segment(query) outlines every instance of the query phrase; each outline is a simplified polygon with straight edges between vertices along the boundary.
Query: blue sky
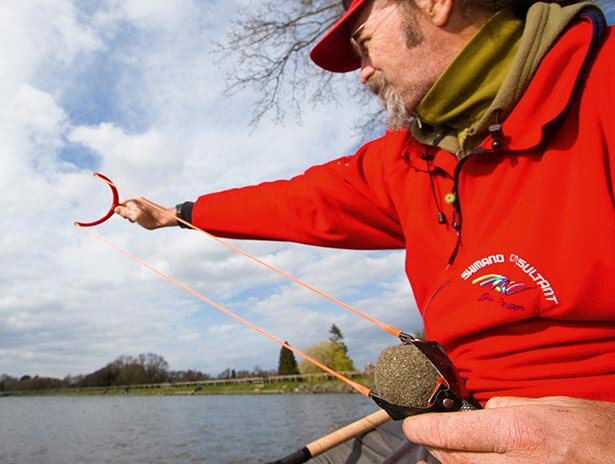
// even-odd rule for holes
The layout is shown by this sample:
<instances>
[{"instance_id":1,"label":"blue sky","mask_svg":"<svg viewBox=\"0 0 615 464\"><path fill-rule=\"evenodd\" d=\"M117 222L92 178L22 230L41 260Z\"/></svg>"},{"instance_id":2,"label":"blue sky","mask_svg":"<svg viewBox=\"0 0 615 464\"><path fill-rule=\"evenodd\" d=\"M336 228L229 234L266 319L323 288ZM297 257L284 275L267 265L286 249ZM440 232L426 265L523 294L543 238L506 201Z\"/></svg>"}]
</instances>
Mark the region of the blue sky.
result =
<instances>
[{"instance_id":1,"label":"blue sky","mask_svg":"<svg viewBox=\"0 0 615 464\"><path fill-rule=\"evenodd\" d=\"M167 206L195 198L202 193L294 175L312 165L352 152L358 141L351 125L361 108L349 103L343 107L331 105L315 109L306 101L302 124L292 120L279 127L265 120L255 131L248 127L252 101L250 93L222 99L223 75L208 53L212 40L221 37L240 1L204 0L4 0L0 5L0 137L3 143L1 179L4 218L0 225L0 256L4 271L0 284L0 374L62 376L89 373L120 356L151 352L163 355L174 369L199 369L215 375L225 369L276 368L279 347L138 266L72 226L74 221L95 219L108 209L109 190L91 175L96 169L123 187ZM360 369L396 341L373 325L326 302L198 234L183 230L143 231L115 217L95 231L294 346L305 348L326 338L332 322L342 329L352 358ZM421 325L403 269L403 255L399 252L351 252L277 243L241 242L243 248L387 323L411 332ZM608 3L611 23L615 9Z\"/></svg>"},{"instance_id":2,"label":"blue sky","mask_svg":"<svg viewBox=\"0 0 615 464\"><path fill-rule=\"evenodd\" d=\"M312 109L308 101L301 126L293 120L281 127L265 121L255 130L250 129L251 94L222 98L223 75L208 53L212 39L221 37L238 2L183 0L115 0L78 2L69 0L11 0L0 5L0 94L5 104L0 114L0 135L3 141L3 169L0 175L5 215L0 227L0 255L6 272L0 282L0 374L62 376L88 373L123 355L153 352L165 357L173 369L199 369L215 375L225 369L276 368L279 347L143 269L75 228L73 221L95 219L108 209L110 191L91 172L98 169L123 187L165 205L196 199L201 193L293 175L313 165L351 152L357 141L351 124L358 109L352 105ZM313 295L198 234L178 229L147 233L115 217L95 231L294 346L305 348L327 338L330 325L335 322L342 330L357 367L363 367L395 340L373 325ZM241 242L241 247L391 324L413 331L420 325L399 253L347 252L276 243ZM331 125L330 120L349 122Z\"/></svg>"}]
</instances>

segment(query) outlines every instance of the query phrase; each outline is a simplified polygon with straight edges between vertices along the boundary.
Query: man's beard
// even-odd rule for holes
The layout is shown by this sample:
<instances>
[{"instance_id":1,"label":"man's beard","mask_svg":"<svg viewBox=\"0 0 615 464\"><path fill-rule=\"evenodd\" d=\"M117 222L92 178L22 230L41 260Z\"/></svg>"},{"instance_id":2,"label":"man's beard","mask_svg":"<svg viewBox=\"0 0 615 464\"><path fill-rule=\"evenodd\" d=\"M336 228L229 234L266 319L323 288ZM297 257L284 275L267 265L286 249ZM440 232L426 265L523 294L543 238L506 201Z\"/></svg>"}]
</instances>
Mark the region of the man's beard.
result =
<instances>
[{"instance_id":1,"label":"man's beard","mask_svg":"<svg viewBox=\"0 0 615 464\"><path fill-rule=\"evenodd\" d=\"M387 127L391 130L395 130L406 129L410 127L410 115L406 108L405 100L400 95L393 91L391 86L387 79L381 74L374 74L366 83L367 88L373 93L378 96L387 113Z\"/></svg>"},{"instance_id":2,"label":"man's beard","mask_svg":"<svg viewBox=\"0 0 615 464\"><path fill-rule=\"evenodd\" d=\"M387 127L391 130L409 129L411 123L411 117L414 110L431 84L425 88L419 85L414 86L405 98L393 90L391 84L380 72L372 76L366 83L367 88L373 93L378 96L387 113ZM404 8L403 27L405 37L406 45L409 49L414 48L421 44L424 40L424 36L417 19L417 6L412 2L401 2Z\"/></svg>"}]
</instances>

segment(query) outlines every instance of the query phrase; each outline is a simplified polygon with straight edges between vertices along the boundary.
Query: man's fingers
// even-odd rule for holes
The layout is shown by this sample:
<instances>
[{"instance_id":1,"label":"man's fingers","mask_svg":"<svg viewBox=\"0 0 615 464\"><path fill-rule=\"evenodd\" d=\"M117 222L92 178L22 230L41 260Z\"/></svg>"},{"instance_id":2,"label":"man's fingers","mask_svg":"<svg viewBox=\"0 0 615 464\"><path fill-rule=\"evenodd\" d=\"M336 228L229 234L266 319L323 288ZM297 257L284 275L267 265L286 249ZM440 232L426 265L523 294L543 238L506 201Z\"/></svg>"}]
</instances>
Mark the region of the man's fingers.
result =
<instances>
[{"instance_id":1,"label":"man's fingers","mask_svg":"<svg viewBox=\"0 0 615 464\"><path fill-rule=\"evenodd\" d=\"M614 462L615 451L612 440L615 420L615 404L560 396L533 399L521 398L495 398L488 403L486 409L473 411L435 414L431 413L414 416L406 419L403 426L404 432L409 440L426 446L443 462L454 464L509 464L546 462L549 457L554 457L553 462L579 462L577 452L583 454L584 447L590 450L598 450L599 459L588 458L585 462Z\"/></svg>"},{"instance_id":2,"label":"man's fingers","mask_svg":"<svg viewBox=\"0 0 615 464\"><path fill-rule=\"evenodd\" d=\"M150 230L162 227L176 226L177 222L175 218L175 208L164 208L160 206L143 199L130 199L121 203L115 208L114 212L129 221L140 225L144 228Z\"/></svg>"},{"instance_id":3,"label":"man's fingers","mask_svg":"<svg viewBox=\"0 0 615 464\"><path fill-rule=\"evenodd\" d=\"M130 199L122 202L116 207L116 211L119 207L119 209L126 214L138 214L139 212L143 212L150 208L148 205L139 199Z\"/></svg>"},{"instance_id":4,"label":"man's fingers","mask_svg":"<svg viewBox=\"0 0 615 464\"><path fill-rule=\"evenodd\" d=\"M126 207L122 205L117 205L114 210L115 214L116 214L124 218L126 218L128 211Z\"/></svg>"},{"instance_id":5,"label":"man's fingers","mask_svg":"<svg viewBox=\"0 0 615 464\"><path fill-rule=\"evenodd\" d=\"M470 412L462 413L432 413L413 416L406 419L403 424L403 431L411 442L417 443L437 448L464 450L467 446L468 435L466 431Z\"/></svg>"},{"instance_id":6,"label":"man's fingers","mask_svg":"<svg viewBox=\"0 0 615 464\"><path fill-rule=\"evenodd\" d=\"M506 407L519 406L531 404L536 402L538 400L532 398L512 397L493 397L485 403L485 408L488 409L502 407Z\"/></svg>"},{"instance_id":7,"label":"man's fingers","mask_svg":"<svg viewBox=\"0 0 615 464\"><path fill-rule=\"evenodd\" d=\"M516 457L511 457L504 455L492 453L469 452L457 451L442 450L430 448L430 451L434 457L440 461L449 464L520 464L520 462L528 462L526 461L521 461Z\"/></svg>"},{"instance_id":8,"label":"man's fingers","mask_svg":"<svg viewBox=\"0 0 615 464\"><path fill-rule=\"evenodd\" d=\"M548 397L535 398L513 397L493 397L486 403L485 408L488 409L505 407L526 406L534 406L539 404L556 405L566 406L570 403L569 398L558 396L552 396Z\"/></svg>"},{"instance_id":9,"label":"man's fingers","mask_svg":"<svg viewBox=\"0 0 615 464\"><path fill-rule=\"evenodd\" d=\"M410 441L432 447L449 450L502 453L506 451L511 440L511 430L503 426L502 413L485 410L450 413L432 413L413 416L405 420L403 426L404 432ZM485 440L485 436L489 436L489 440Z\"/></svg>"},{"instance_id":10,"label":"man's fingers","mask_svg":"<svg viewBox=\"0 0 615 464\"><path fill-rule=\"evenodd\" d=\"M115 213L124 218L132 222L135 222L139 213L139 209L135 203L130 201L124 203L117 206L114 210Z\"/></svg>"}]
</instances>

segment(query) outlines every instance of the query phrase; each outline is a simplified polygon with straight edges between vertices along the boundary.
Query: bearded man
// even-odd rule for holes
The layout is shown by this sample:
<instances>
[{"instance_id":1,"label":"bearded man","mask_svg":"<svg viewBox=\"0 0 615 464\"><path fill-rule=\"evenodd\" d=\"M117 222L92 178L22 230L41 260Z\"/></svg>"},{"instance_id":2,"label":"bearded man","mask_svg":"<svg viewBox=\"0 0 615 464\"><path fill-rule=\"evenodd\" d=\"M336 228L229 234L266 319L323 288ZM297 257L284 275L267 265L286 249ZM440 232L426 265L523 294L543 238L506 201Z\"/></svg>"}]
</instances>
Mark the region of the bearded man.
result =
<instances>
[{"instance_id":1,"label":"bearded man","mask_svg":"<svg viewBox=\"0 0 615 464\"><path fill-rule=\"evenodd\" d=\"M444 346L473 396L486 407L479 411L413 416L403 423L408 441L428 447L431 457L399 452L394 462L440 461L444 463L613 463L615 457L615 287L610 282L615 272L615 158L615 65L615 35L593 3L490 0L345 0L345 12L310 53L314 63L334 73L359 70L359 81L378 96L389 112L389 129L382 137L363 146L356 153L310 169L294 178L205 195L195 201L178 205L177 216L222 237L291 241L322 246L356 249L406 249L406 271L424 322L426 336ZM178 225L171 207L168 216L131 199L117 208L117 213L148 228Z\"/></svg>"}]
</instances>

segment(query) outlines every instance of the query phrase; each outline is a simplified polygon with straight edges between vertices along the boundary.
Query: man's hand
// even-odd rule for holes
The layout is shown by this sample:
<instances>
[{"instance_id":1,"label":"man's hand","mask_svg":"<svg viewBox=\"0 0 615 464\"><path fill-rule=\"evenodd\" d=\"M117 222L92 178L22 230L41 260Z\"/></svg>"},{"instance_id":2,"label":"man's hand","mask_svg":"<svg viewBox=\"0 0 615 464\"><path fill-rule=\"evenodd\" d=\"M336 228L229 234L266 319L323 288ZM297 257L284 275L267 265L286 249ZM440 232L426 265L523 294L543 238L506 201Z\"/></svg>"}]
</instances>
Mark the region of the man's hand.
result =
<instances>
[{"instance_id":1,"label":"man's hand","mask_svg":"<svg viewBox=\"0 0 615 464\"><path fill-rule=\"evenodd\" d=\"M164 227L177 226L178 222L175 218L175 208L164 208L157 205L159 209L156 208L141 199L131 199L122 203L115 208L115 213L131 222L139 224L146 229L151 230ZM163 213L160 209L164 210L167 214Z\"/></svg>"},{"instance_id":2,"label":"man's hand","mask_svg":"<svg viewBox=\"0 0 615 464\"><path fill-rule=\"evenodd\" d=\"M584 400L565 397L548 397L536 399L496 397L490 400L484 410L450 413L417 415L406 419L403 425L404 432L410 441L427 446L435 457L445 464L537 463L546 464L552 463L599 464L615 463L615 403Z\"/></svg>"}]
</instances>

